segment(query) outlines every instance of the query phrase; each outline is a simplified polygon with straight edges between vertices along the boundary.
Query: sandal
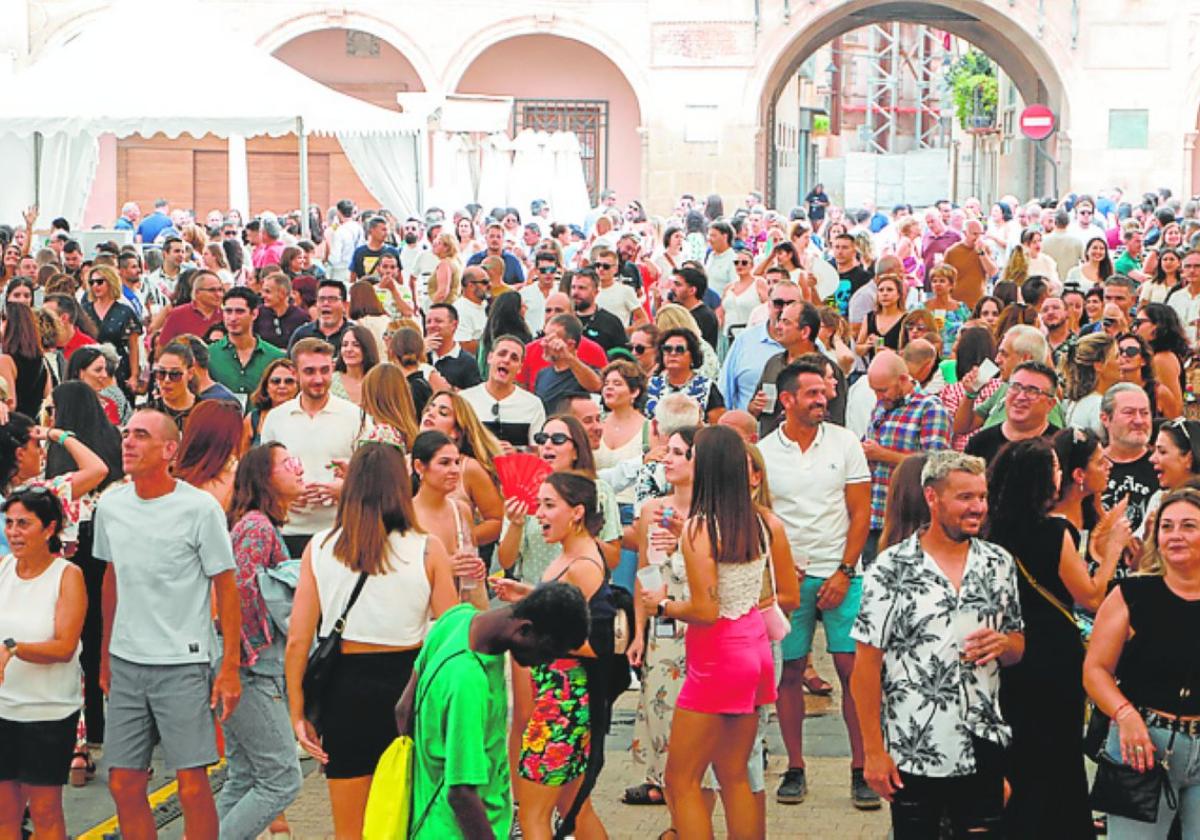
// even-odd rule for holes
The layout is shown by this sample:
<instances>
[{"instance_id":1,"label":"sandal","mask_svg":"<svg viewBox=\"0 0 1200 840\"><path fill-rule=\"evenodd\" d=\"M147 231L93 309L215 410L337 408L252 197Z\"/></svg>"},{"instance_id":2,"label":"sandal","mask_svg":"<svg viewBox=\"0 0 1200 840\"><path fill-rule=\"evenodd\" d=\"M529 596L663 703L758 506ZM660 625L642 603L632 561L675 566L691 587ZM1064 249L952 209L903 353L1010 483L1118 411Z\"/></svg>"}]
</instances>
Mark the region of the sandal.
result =
<instances>
[{"instance_id":1,"label":"sandal","mask_svg":"<svg viewBox=\"0 0 1200 840\"><path fill-rule=\"evenodd\" d=\"M89 753L85 750L81 750L74 753L69 772L69 782L72 787L82 787L95 777L96 767Z\"/></svg>"},{"instance_id":2,"label":"sandal","mask_svg":"<svg viewBox=\"0 0 1200 840\"><path fill-rule=\"evenodd\" d=\"M626 788L622 800L625 805L665 805L665 796L661 787L648 782L632 787Z\"/></svg>"},{"instance_id":3,"label":"sandal","mask_svg":"<svg viewBox=\"0 0 1200 840\"><path fill-rule=\"evenodd\" d=\"M806 670L802 679L803 685L809 694L816 696L828 696L832 694L833 686L819 675L811 665Z\"/></svg>"},{"instance_id":4,"label":"sandal","mask_svg":"<svg viewBox=\"0 0 1200 840\"><path fill-rule=\"evenodd\" d=\"M679 836L677 830L673 828L669 828L659 835L657 840L676 840Z\"/></svg>"}]
</instances>

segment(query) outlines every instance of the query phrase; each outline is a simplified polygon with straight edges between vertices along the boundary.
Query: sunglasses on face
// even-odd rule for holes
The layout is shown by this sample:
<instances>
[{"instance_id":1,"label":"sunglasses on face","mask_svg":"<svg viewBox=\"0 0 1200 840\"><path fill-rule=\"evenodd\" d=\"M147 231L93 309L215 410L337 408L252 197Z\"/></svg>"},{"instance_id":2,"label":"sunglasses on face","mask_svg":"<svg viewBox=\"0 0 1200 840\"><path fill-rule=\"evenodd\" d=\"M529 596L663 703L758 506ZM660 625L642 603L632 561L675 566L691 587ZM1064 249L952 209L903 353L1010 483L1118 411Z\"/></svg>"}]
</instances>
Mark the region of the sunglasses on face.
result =
<instances>
[{"instance_id":1,"label":"sunglasses on face","mask_svg":"<svg viewBox=\"0 0 1200 840\"><path fill-rule=\"evenodd\" d=\"M89 285L99 286L100 285L107 285L107 281L104 277L100 276L94 276L88 280Z\"/></svg>"},{"instance_id":2,"label":"sunglasses on face","mask_svg":"<svg viewBox=\"0 0 1200 840\"><path fill-rule=\"evenodd\" d=\"M1141 350L1138 346L1130 345L1119 348L1119 354L1127 358L1134 358L1143 355Z\"/></svg>"},{"instance_id":3,"label":"sunglasses on face","mask_svg":"<svg viewBox=\"0 0 1200 840\"><path fill-rule=\"evenodd\" d=\"M279 377L273 376L269 378L268 383L273 386L285 385L290 387L296 385L297 381L294 377Z\"/></svg>"},{"instance_id":4,"label":"sunglasses on face","mask_svg":"<svg viewBox=\"0 0 1200 840\"><path fill-rule=\"evenodd\" d=\"M631 347L632 352L637 355L641 355L651 348L647 345L637 344L632 344Z\"/></svg>"},{"instance_id":5,"label":"sunglasses on face","mask_svg":"<svg viewBox=\"0 0 1200 840\"><path fill-rule=\"evenodd\" d=\"M546 275L547 274L554 274L557 270L555 266L542 266L537 269L538 273Z\"/></svg>"},{"instance_id":6,"label":"sunglasses on face","mask_svg":"<svg viewBox=\"0 0 1200 840\"><path fill-rule=\"evenodd\" d=\"M185 372L180 369L171 369L155 368L153 372L157 381L163 381L178 382L182 380Z\"/></svg>"},{"instance_id":7,"label":"sunglasses on face","mask_svg":"<svg viewBox=\"0 0 1200 840\"><path fill-rule=\"evenodd\" d=\"M1118 324L1118 320L1114 318L1103 318L1102 323L1105 328L1112 328Z\"/></svg>"},{"instance_id":8,"label":"sunglasses on face","mask_svg":"<svg viewBox=\"0 0 1200 840\"><path fill-rule=\"evenodd\" d=\"M780 299L776 298L771 300L771 303L774 308L781 310L793 301L784 299Z\"/></svg>"},{"instance_id":9,"label":"sunglasses on face","mask_svg":"<svg viewBox=\"0 0 1200 840\"><path fill-rule=\"evenodd\" d=\"M690 349L685 345L664 345L662 349L663 355L682 355L688 353Z\"/></svg>"},{"instance_id":10,"label":"sunglasses on face","mask_svg":"<svg viewBox=\"0 0 1200 840\"><path fill-rule=\"evenodd\" d=\"M751 265L751 261L747 260L736 260L732 263L736 266L742 267Z\"/></svg>"},{"instance_id":11,"label":"sunglasses on face","mask_svg":"<svg viewBox=\"0 0 1200 840\"><path fill-rule=\"evenodd\" d=\"M571 441L570 436L566 433L558 432L550 434L544 432L540 432L534 435L534 443L540 446L544 445L549 442L556 446L561 446Z\"/></svg>"},{"instance_id":12,"label":"sunglasses on face","mask_svg":"<svg viewBox=\"0 0 1200 840\"><path fill-rule=\"evenodd\" d=\"M229 238L237 236L237 232L233 230L227 230L223 232L223 237Z\"/></svg>"},{"instance_id":13,"label":"sunglasses on face","mask_svg":"<svg viewBox=\"0 0 1200 840\"><path fill-rule=\"evenodd\" d=\"M596 262L595 265L597 269L612 270L616 266L612 263L606 262Z\"/></svg>"}]
</instances>

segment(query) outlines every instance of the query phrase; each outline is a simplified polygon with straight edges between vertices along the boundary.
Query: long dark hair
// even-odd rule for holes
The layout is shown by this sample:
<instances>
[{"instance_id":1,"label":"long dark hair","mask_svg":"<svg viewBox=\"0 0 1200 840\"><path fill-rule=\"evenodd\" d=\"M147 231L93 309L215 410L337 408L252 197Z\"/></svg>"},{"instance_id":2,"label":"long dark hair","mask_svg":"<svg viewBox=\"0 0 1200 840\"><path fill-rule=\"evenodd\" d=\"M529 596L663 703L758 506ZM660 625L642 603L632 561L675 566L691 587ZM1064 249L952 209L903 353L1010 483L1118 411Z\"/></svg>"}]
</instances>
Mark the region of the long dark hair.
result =
<instances>
[{"instance_id":1,"label":"long dark hair","mask_svg":"<svg viewBox=\"0 0 1200 840\"><path fill-rule=\"evenodd\" d=\"M921 481L921 473L927 459L927 453L921 452L906 456L894 469L891 475L887 492L882 530L879 541L880 550L898 544L930 523L930 512L924 497Z\"/></svg>"},{"instance_id":2,"label":"long dark hair","mask_svg":"<svg viewBox=\"0 0 1200 840\"><path fill-rule=\"evenodd\" d=\"M1144 317L1155 326L1155 336L1149 343L1153 352L1173 352L1182 362L1191 356L1190 346L1177 312L1172 307L1162 303L1147 303L1139 311L1139 316Z\"/></svg>"},{"instance_id":3,"label":"long dark hair","mask_svg":"<svg viewBox=\"0 0 1200 840\"><path fill-rule=\"evenodd\" d=\"M236 404L220 400L205 400L196 404L185 421L174 472L175 477L195 486L199 486L217 478L226 467L231 457L237 457L242 443L242 423L241 414Z\"/></svg>"},{"instance_id":4,"label":"long dark hair","mask_svg":"<svg viewBox=\"0 0 1200 840\"><path fill-rule=\"evenodd\" d=\"M574 415L562 414L555 414L548 418L543 425L543 430L553 421L558 421L565 425L571 438L575 451L575 458L572 465L573 469L591 477L595 477L595 462L588 435L581 422Z\"/></svg>"},{"instance_id":5,"label":"long dark hair","mask_svg":"<svg viewBox=\"0 0 1200 840\"><path fill-rule=\"evenodd\" d=\"M1057 455L1062 475L1058 497L1059 502L1064 498L1072 482L1072 475L1077 468L1085 470L1095 452L1103 446L1100 438L1090 430L1074 428L1066 428L1061 430L1054 436L1052 445ZM1090 531L1098 523L1101 512L1098 494L1091 494L1082 500L1083 523L1084 529Z\"/></svg>"},{"instance_id":6,"label":"long dark hair","mask_svg":"<svg viewBox=\"0 0 1200 840\"><path fill-rule=\"evenodd\" d=\"M412 490L414 497L420 488L420 475L414 465L419 462L427 466L437 453L446 446L455 446L457 452L459 448L450 437L437 430L426 430L417 435L411 447L411 459L413 463L412 477Z\"/></svg>"},{"instance_id":7,"label":"long dark hair","mask_svg":"<svg viewBox=\"0 0 1200 840\"><path fill-rule=\"evenodd\" d=\"M17 303L8 303L5 308L5 317L6 321L1 345L4 353L25 360L38 358L41 352L39 331L31 309L28 305Z\"/></svg>"},{"instance_id":8,"label":"long dark hair","mask_svg":"<svg viewBox=\"0 0 1200 840\"><path fill-rule=\"evenodd\" d=\"M757 559L766 548L758 513L751 496L745 442L735 430L722 426L709 426L697 432L694 443L695 475L689 526L694 536L702 526L706 529L715 561L719 563L745 563Z\"/></svg>"},{"instance_id":9,"label":"long dark hair","mask_svg":"<svg viewBox=\"0 0 1200 840\"><path fill-rule=\"evenodd\" d=\"M72 432L78 439L104 461L108 468L108 474L99 486L99 491L123 477L120 433L105 414L97 394L84 382L76 380L64 382L52 391L54 414L53 425L59 429ZM78 470L78 465L65 448L56 443L49 443L45 472L47 479Z\"/></svg>"},{"instance_id":10,"label":"long dark hair","mask_svg":"<svg viewBox=\"0 0 1200 840\"><path fill-rule=\"evenodd\" d=\"M517 337L527 344L534 340L521 313L522 300L520 294L504 293L496 297L491 301L484 330L480 341L485 354L490 351L495 341L501 336L510 335Z\"/></svg>"},{"instance_id":11,"label":"long dark hair","mask_svg":"<svg viewBox=\"0 0 1200 840\"><path fill-rule=\"evenodd\" d=\"M996 354L996 343L992 332L984 326L964 327L959 333L955 361L956 374L959 381L973 368L982 363L985 359L990 360L994 359Z\"/></svg>"},{"instance_id":12,"label":"long dark hair","mask_svg":"<svg viewBox=\"0 0 1200 840\"><path fill-rule=\"evenodd\" d=\"M11 412L8 423L0 427L0 487L7 488L16 474L18 469L16 452L22 447L28 444L31 431L35 424L33 420L27 416L18 412Z\"/></svg>"},{"instance_id":13,"label":"long dark hair","mask_svg":"<svg viewBox=\"0 0 1200 840\"><path fill-rule=\"evenodd\" d=\"M325 538L325 543L337 536L332 549L334 556L351 570L373 574L385 574L391 570L387 555L388 540L392 532L403 534L411 530L422 531L415 518L409 482L395 480L407 471L405 456L400 449L384 443L365 443L355 452L348 467L334 527Z\"/></svg>"},{"instance_id":14,"label":"long dark hair","mask_svg":"<svg viewBox=\"0 0 1200 840\"><path fill-rule=\"evenodd\" d=\"M235 475L233 495L228 516L230 527L250 512L262 512L276 527L281 525L287 520L287 512L272 483L274 451L278 449L285 450L284 445L278 442L271 442L250 448L245 454L239 464Z\"/></svg>"},{"instance_id":15,"label":"long dark hair","mask_svg":"<svg viewBox=\"0 0 1200 840\"><path fill-rule=\"evenodd\" d=\"M1008 548L1032 527L1047 517L1056 497L1053 478L1054 452L1049 442L1041 436L1009 442L999 451L988 471L988 515L986 527L986 538Z\"/></svg>"}]
</instances>

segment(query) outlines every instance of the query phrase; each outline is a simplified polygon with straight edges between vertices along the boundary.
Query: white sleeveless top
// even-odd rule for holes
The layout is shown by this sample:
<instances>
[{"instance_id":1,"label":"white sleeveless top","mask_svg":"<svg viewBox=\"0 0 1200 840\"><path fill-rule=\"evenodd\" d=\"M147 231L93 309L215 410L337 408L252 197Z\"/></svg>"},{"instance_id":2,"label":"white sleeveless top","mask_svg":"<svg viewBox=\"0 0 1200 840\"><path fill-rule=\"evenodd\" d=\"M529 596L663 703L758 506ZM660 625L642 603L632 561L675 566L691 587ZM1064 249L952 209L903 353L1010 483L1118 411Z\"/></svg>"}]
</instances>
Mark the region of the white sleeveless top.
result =
<instances>
[{"instance_id":1,"label":"white sleeveless top","mask_svg":"<svg viewBox=\"0 0 1200 840\"><path fill-rule=\"evenodd\" d=\"M751 313L761 302L758 296L757 282L753 282L739 294L733 293L733 283L726 289L722 302L725 312L725 327L726 331L733 327L741 327L747 324Z\"/></svg>"},{"instance_id":2,"label":"white sleeveless top","mask_svg":"<svg viewBox=\"0 0 1200 840\"><path fill-rule=\"evenodd\" d=\"M59 721L75 713L82 706L80 649L78 645L70 660L62 663L36 664L13 658L8 662L0 689L0 718L22 722ZM69 562L61 557L55 558L45 571L32 580L23 580L17 576L17 560L10 554L0 559L0 639L12 638L19 642L41 642L53 639L55 618L63 574Z\"/></svg>"},{"instance_id":3,"label":"white sleeveless top","mask_svg":"<svg viewBox=\"0 0 1200 840\"><path fill-rule=\"evenodd\" d=\"M744 616L757 607L762 589L766 558L766 554L755 560L744 563L717 563L719 617L735 620Z\"/></svg>"},{"instance_id":4,"label":"white sleeveless top","mask_svg":"<svg viewBox=\"0 0 1200 840\"><path fill-rule=\"evenodd\" d=\"M432 622L430 603L431 587L425 568L426 534L411 530L404 534L392 532L388 542L387 573L369 576L349 614L343 634L343 640L390 646L414 646L422 643ZM359 576L334 556L333 548L337 540L337 532L327 529L314 535L311 542L313 571L316 578L322 617L320 632L321 637L329 635L349 600Z\"/></svg>"}]
</instances>

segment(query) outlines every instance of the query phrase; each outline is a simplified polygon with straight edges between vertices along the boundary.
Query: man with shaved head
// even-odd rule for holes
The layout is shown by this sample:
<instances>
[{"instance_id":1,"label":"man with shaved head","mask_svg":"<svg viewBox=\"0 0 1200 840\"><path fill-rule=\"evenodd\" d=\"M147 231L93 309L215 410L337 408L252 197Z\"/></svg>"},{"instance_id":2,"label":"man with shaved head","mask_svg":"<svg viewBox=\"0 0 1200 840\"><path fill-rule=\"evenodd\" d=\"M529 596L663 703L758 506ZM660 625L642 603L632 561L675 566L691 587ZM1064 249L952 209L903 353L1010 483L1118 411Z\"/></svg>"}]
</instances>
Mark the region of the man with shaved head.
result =
<instances>
[{"instance_id":1,"label":"man with shaved head","mask_svg":"<svg viewBox=\"0 0 1200 840\"><path fill-rule=\"evenodd\" d=\"M217 762L214 709L224 722L234 711L241 693L239 673L242 622L232 549L223 511L211 495L171 476L170 469L181 440L173 419L155 410L140 410L133 415L123 432L122 465L131 482L111 488L98 501L94 517L94 557L108 563L103 584L103 631L99 683L109 698L104 760L121 830L126 837L154 837L156 824L147 800L148 771L155 743L160 741L167 770L176 774L188 835L216 840L219 822L205 768ZM215 591L218 621L224 642L222 653L213 634L211 596ZM209 664L220 661L215 677Z\"/></svg>"},{"instance_id":2,"label":"man with shaved head","mask_svg":"<svg viewBox=\"0 0 1200 840\"><path fill-rule=\"evenodd\" d=\"M576 377L583 388L590 393L598 393L603 385L599 372L608 364L607 356L603 347L583 334L575 350L575 356L584 365L576 370ZM545 355L545 331L543 327L543 336L526 346L525 362L520 374L519 385L532 392L538 373L550 364ZM545 326L555 317L562 314L574 314L574 305L570 296L563 292L553 292L545 298Z\"/></svg>"},{"instance_id":3,"label":"man with shaved head","mask_svg":"<svg viewBox=\"0 0 1200 840\"><path fill-rule=\"evenodd\" d=\"M892 350L881 350L868 368L868 383L877 400L863 444L863 451L871 465L871 515L869 535L863 557L864 567L874 559L883 522L884 507L892 469L909 454L925 451L947 449L950 444L950 417L939 399L922 391L912 376L903 358Z\"/></svg>"}]
</instances>

